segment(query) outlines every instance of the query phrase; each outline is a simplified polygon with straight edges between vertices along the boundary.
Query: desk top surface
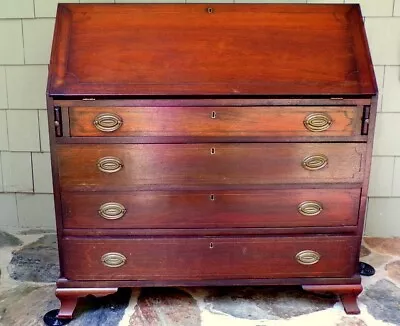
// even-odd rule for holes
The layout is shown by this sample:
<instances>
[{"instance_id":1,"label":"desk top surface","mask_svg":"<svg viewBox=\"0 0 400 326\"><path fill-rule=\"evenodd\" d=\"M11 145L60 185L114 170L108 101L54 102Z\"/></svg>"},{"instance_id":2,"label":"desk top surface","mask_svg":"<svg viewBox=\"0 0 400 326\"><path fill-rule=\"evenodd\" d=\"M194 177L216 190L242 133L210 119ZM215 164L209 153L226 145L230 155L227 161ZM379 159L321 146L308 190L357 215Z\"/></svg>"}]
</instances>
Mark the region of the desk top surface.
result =
<instances>
[{"instance_id":1,"label":"desk top surface","mask_svg":"<svg viewBox=\"0 0 400 326\"><path fill-rule=\"evenodd\" d=\"M376 94L377 89L359 5L249 4L59 4L50 65L48 92L50 96L112 96L117 97L198 96L265 96L288 97L311 96L370 96Z\"/></svg>"}]
</instances>

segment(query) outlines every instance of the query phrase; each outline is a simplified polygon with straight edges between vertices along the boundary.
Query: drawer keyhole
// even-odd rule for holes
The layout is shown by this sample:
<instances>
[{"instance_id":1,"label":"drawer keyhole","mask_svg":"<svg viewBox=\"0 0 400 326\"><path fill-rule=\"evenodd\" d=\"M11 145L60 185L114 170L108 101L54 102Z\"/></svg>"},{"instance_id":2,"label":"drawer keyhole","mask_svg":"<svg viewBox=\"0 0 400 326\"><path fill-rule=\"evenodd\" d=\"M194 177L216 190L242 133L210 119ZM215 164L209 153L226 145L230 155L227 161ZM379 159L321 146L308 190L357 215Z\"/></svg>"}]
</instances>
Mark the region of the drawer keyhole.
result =
<instances>
[{"instance_id":1,"label":"drawer keyhole","mask_svg":"<svg viewBox=\"0 0 400 326\"><path fill-rule=\"evenodd\" d=\"M214 194L210 194L209 198L211 201L215 201L215 195Z\"/></svg>"},{"instance_id":2,"label":"drawer keyhole","mask_svg":"<svg viewBox=\"0 0 400 326\"><path fill-rule=\"evenodd\" d=\"M209 248L212 249L214 246L213 242L210 242Z\"/></svg>"},{"instance_id":3,"label":"drawer keyhole","mask_svg":"<svg viewBox=\"0 0 400 326\"><path fill-rule=\"evenodd\" d=\"M211 155L214 155L216 152L216 150L213 146L210 150Z\"/></svg>"},{"instance_id":4,"label":"drawer keyhole","mask_svg":"<svg viewBox=\"0 0 400 326\"><path fill-rule=\"evenodd\" d=\"M215 111L212 111L211 116L212 119L215 119L217 115Z\"/></svg>"}]
</instances>

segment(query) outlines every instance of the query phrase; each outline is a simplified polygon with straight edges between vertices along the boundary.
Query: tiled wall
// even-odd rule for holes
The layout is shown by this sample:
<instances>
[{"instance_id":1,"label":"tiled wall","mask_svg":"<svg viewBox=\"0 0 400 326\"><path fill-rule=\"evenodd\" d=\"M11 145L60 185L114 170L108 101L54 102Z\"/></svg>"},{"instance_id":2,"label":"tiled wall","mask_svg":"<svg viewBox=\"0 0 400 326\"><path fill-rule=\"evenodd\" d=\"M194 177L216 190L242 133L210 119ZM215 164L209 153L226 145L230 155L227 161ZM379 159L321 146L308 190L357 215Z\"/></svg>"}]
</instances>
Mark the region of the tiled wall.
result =
<instances>
[{"instance_id":1,"label":"tiled wall","mask_svg":"<svg viewBox=\"0 0 400 326\"><path fill-rule=\"evenodd\" d=\"M33 227L50 228L54 227L54 218L52 196L48 137L44 96L51 40L53 29L57 0L0 0L0 202L0 228L29 228ZM366 231L367 235L400 236L400 0L339 0L327 1L319 0L271 1L255 0L251 1L237 0L235 2L270 2L325 3L361 3L381 94L379 106ZM110 0L80 0L80 2L114 2ZM141 0L140 2L171 2L162 0L149 1ZM185 2L205 2L201 0L189 0ZM117 0L115 2L133 2L135 1ZM70 0L65 2L79 2L79 0ZM228 0L217 2L234 2Z\"/></svg>"}]
</instances>

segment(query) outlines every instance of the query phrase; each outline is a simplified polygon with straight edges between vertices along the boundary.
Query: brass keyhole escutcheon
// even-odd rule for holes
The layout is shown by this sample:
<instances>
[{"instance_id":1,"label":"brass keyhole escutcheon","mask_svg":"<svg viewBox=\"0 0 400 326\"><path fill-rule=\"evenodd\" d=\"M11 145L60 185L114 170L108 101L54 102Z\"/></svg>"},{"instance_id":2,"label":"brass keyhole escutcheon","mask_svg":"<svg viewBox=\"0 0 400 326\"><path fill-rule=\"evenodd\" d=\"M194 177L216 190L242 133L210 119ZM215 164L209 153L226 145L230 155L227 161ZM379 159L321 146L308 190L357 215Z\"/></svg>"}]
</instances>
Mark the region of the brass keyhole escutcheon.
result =
<instances>
[{"instance_id":1,"label":"brass keyhole escutcheon","mask_svg":"<svg viewBox=\"0 0 400 326\"><path fill-rule=\"evenodd\" d=\"M212 111L210 116L212 120L213 119L216 119L217 113L216 115L216 111Z\"/></svg>"},{"instance_id":2,"label":"brass keyhole escutcheon","mask_svg":"<svg viewBox=\"0 0 400 326\"><path fill-rule=\"evenodd\" d=\"M206 12L210 14L214 13L214 9L211 7L207 7L206 11L208 11Z\"/></svg>"},{"instance_id":3,"label":"brass keyhole escutcheon","mask_svg":"<svg viewBox=\"0 0 400 326\"><path fill-rule=\"evenodd\" d=\"M216 201L214 200L216 199L214 194L210 194L209 198L211 202L212 201Z\"/></svg>"},{"instance_id":4,"label":"brass keyhole escutcheon","mask_svg":"<svg viewBox=\"0 0 400 326\"><path fill-rule=\"evenodd\" d=\"M216 153L216 150L213 146L210 150L210 154L213 155Z\"/></svg>"}]
</instances>

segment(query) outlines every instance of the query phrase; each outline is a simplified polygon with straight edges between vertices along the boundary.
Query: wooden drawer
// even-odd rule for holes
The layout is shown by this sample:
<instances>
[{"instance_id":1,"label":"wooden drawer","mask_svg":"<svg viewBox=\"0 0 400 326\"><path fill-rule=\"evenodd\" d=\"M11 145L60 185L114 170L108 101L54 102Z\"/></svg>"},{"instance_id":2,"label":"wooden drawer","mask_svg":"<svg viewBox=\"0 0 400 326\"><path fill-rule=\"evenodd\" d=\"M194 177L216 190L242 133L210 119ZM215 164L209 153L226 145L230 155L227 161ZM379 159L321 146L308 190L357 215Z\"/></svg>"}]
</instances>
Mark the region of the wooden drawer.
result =
<instances>
[{"instance_id":1,"label":"wooden drawer","mask_svg":"<svg viewBox=\"0 0 400 326\"><path fill-rule=\"evenodd\" d=\"M315 236L313 237L208 237L158 238L117 238L97 239L67 238L62 241L63 257L68 257L64 262L65 277L70 280L184 280L264 278L301 277L351 277L354 272L355 262L358 257L355 253L359 239L355 237L345 236ZM318 254L308 253L303 251L311 251Z\"/></svg>"},{"instance_id":2,"label":"wooden drawer","mask_svg":"<svg viewBox=\"0 0 400 326\"><path fill-rule=\"evenodd\" d=\"M63 223L65 228L197 228L267 227L335 226L357 225L360 193L360 189L289 189L287 190L252 191L221 191L207 192L203 191L169 192L158 191L114 192L66 192L62 193Z\"/></svg>"},{"instance_id":3,"label":"wooden drawer","mask_svg":"<svg viewBox=\"0 0 400 326\"><path fill-rule=\"evenodd\" d=\"M365 144L353 143L342 144L338 143L321 144L293 143L245 144L218 144L180 144L90 145L58 145L57 150L61 185L62 189L123 190L162 186L183 188L199 186L258 185L290 183L295 184L326 183L362 183L363 172Z\"/></svg>"},{"instance_id":4,"label":"wooden drawer","mask_svg":"<svg viewBox=\"0 0 400 326\"><path fill-rule=\"evenodd\" d=\"M353 106L341 107L288 106L284 107L277 107L256 106L252 107L73 107L69 108L70 126L70 136L167 136L224 136L228 137L243 136L286 136L308 136L312 137L329 136L352 136L361 134L361 120L362 108Z\"/></svg>"}]
</instances>

